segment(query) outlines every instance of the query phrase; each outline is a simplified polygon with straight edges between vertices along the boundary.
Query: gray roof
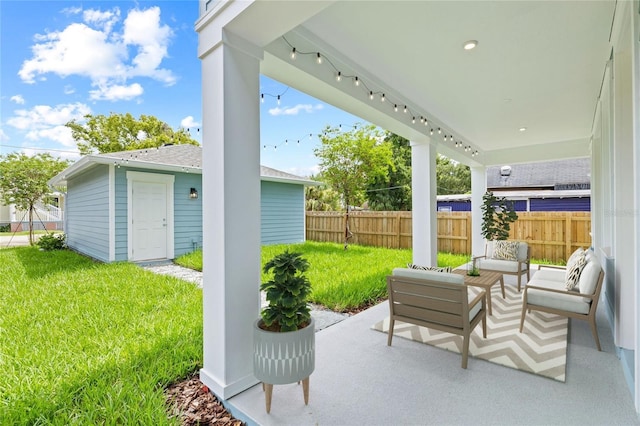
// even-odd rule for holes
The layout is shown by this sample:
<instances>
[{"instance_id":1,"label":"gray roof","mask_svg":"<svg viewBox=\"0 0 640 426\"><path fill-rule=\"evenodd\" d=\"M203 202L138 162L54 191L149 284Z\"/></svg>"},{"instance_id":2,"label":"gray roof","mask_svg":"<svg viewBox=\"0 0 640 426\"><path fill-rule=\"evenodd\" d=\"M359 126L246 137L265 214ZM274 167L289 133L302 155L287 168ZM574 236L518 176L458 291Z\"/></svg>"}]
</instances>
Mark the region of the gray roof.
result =
<instances>
[{"instance_id":1,"label":"gray roof","mask_svg":"<svg viewBox=\"0 0 640 426\"><path fill-rule=\"evenodd\" d=\"M119 162L140 161L168 165L195 168L201 168L202 150L201 146L186 144L180 144L178 145L167 145L155 148L149 148L137 150L108 153L95 155L96 157L109 158Z\"/></svg>"},{"instance_id":2,"label":"gray roof","mask_svg":"<svg viewBox=\"0 0 640 426\"><path fill-rule=\"evenodd\" d=\"M506 166L493 166L487 168L487 188L525 188L529 187L536 188L542 187L553 188L559 185L576 185L581 186L580 189L587 189L590 182L590 158L573 159L534 163L518 164L510 165L511 171L508 176L501 175L501 168Z\"/></svg>"},{"instance_id":3,"label":"gray roof","mask_svg":"<svg viewBox=\"0 0 640 426\"><path fill-rule=\"evenodd\" d=\"M53 178L48 182L53 186L66 185L66 180L71 177L96 164L109 164L157 170L198 173L202 173L202 148L195 145L182 144L178 145L166 145L161 147L84 156L78 161ZM261 180L300 184L311 186L319 185L321 183L265 166L261 166Z\"/></svg>"}]
</instances>

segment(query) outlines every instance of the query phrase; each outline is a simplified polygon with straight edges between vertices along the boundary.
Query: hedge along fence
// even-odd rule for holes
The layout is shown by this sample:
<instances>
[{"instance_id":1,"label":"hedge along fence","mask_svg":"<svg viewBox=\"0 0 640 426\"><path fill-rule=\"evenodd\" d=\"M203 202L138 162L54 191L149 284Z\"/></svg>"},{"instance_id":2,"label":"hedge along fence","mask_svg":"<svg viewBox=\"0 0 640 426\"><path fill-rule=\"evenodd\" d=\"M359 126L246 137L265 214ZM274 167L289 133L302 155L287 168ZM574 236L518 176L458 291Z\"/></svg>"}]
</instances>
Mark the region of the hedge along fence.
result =
<instances>
[{"instance_id":1,"label":"hedge along fence","mask_svg":"<svg viewBox=\"0 0 640 426\"><path fill-rule=\"evenodd\" d=\"M577 247L589 247L591 243L591 221L589 212L519 212L517 221L511 225L510 235L509 239L513 239L528 242L531 247L531 257L538 259L546 259L556 262L565 261ZM353 235L349 243L392 248L412 248L412 212L389 212L357 211L349 213L349 227ZM471 212L437 212L438 251L467 254L471 253ZM343 243L344 239L344 230L345 212L317 212L307 211L306 216L306 239L314 241Z\"/></svg>"}]
</instances>

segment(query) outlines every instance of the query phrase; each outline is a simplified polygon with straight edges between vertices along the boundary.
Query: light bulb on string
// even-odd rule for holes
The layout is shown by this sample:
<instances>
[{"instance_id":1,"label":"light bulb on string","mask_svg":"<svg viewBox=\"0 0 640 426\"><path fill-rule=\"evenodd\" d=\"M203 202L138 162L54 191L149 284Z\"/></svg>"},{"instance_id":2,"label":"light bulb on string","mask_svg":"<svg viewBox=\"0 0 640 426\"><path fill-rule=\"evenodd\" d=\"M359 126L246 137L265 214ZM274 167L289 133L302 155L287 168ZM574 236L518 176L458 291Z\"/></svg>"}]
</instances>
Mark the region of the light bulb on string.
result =
<instances>
[{"instance_id":1,"label":"light bulb on string","mask_svg":"<svg viewBox=\"0 0 640 426\"><path fill-rule=\"evenodd\" d=\"M441 134L442 133L441 128L438 128L438 134Z\"/></svg>"},{"instance_id":2,"label":"light bulb on string","mask_svg":"<svg viewBox=\"0 0 640 426\"><path fill-rule=\"evenodd\" d=\"M398 112L398 108L397 104L394 104L394 111L397 112Z\"/></svg>"},{"instance_id":3,"label":"light bulb on string","mask_svg":"<svg viewBox=\"0 0 640 426\"><path fill-rule=\"evenodd\" d=\"M342 77L341 73L339 70L336 75L336 81L339 82L341 81Z\"/></svg>"},{"instance_id":4,"label":"light bulb on string","mask_svg":"<svg viewBox=\"0 0 640 426\"><path fill-rule=\"evenodd\" d=\"M369 94L369 99L372 100L373 100L374 96L373 91L370 91Z\"/></svg>"},{"instance_id":5,"label":"light bulb on string","mask_svg":"<svg viewBox=\"0 0 640 426\"><path fill-rule=\"evenodd\" d=\"M296 48L294 47L293 46L292 51L290 56L292 61L296 59Z\"/></svg>"},{"instance_id":6,"label":"light bulb on string","mask_svg":"<svg viewBox=\"0 0 640 426\"><path fill-rule=\"evenodd\" d=\"M277 105L280 105L280 99L281 95L277 95Z\"/></svg>"},{"instance_id":7,"label":"light bulb on string","mask_svg":"<svg viewBox=\"0 0 640 426\"><path fill-rule=\"evenodd\" d=\"M359 78L356 75L354 78L354 84L355 86L359 86L360 84Z\"/></svg>"},{"instance_id":8,"label":"light bulb on string","mask_svg":"<svg viewBox=\"0 0 640 426\"><path fill-rule=\"evenodd\" d=\"M264 103L265 99L264 98L264 93L262 93L261 96L261 103Z\"/></svg>"},{"instance_id":9,"label":"light bulb on string","mask_svg":"<svg viewBox=\"0 0 640 426\"><path fill-rule=\"evenodd\" d=\"M405 113L409 112L408 111L408 108L405 104L403 111Z\"/></svg>"},{"instance_id":10,"label":"light bulb on string","mask_svg":"<svg viewBox=\"0 0 640 426\"><path fill-rule=\"evenodd\" d=\"M430 135L432 136L434 132L433 128L431 128L430 131Z\"/></svg>"},{"instance_id":11,"label":"light bulb on string","mask_svg":"<svg viewBox=\"0 0 640 426\"><path fill-rule=\"evenodd\" d=\"M318 51L317 56L317 64L322 64L322 57L320 53Z\"/></svg>"},{"instance_id":12,"label":"light bulb on string","mask_svg":"<svg viewBox=\"0 0 640 426\"><path fill-rule=\"evenodd\" d=\"M420 118L420 122L423 123L424 123L424 118L422 115Z\"/></svg>"},{"instance_id":13,"label":"light bulb on string","mask_svg":"<svg viewBox=\"0 0 640 426\"><path fill-rule=\"evenodd\" d=\"M384 92L381 96L381 102L385 102L385 95Z\"/></svg>"},{"instance_id":14,"label":"light bulb on string","mask_svg":"<svg viewBox=\"0 0 640 426\"><path fill-rule=\"evenodd\" d=\"M412 117L412 124L415 124L416 118L414 117L416 116Z\"/></svg>"},{"instance_id":15,"label":"light bulb on string","mask_svg":"<svg viewBox=\"0 0 640 426\"><path fill-rule=\"evenodd\" d=\"M427 119L425 117L424 125L427 126L429 125L427 124L429 124Z\"/></svg>"}]
</instances>

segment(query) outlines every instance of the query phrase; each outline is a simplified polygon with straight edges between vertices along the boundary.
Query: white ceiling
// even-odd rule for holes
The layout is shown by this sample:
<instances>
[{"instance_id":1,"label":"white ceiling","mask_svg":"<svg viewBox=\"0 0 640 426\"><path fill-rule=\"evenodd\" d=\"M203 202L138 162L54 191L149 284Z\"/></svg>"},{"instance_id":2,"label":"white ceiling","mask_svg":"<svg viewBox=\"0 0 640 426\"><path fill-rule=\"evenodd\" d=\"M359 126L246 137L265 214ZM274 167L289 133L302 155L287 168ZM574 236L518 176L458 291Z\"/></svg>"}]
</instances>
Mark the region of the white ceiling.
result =
<instances>
[{"instance_id":1,"label":"white ceiling","mask_svg":"<svg viewBox=\"0 0 640 426\"><path fill-rule=\"evenodd\" d=\"M310 17L283 35L300 52L319 52L332 63L315 64L315 54L301 55L293 62L289 56L291 48L281 36L266 45L262 73L415 141L426 137L431 126L412 125L410 116L393 110L393 104L408 105L415 116L425 115L434 123L481 152L480 156L472 157L449 142L438 141L438 151L469 164L496 164L588 155L591 127L606 63L610 54L609 38L616 2L606 1L332 1L323 9L315 5ZM347 78L338 83L334 77L336 68L344 75L358 75L368 88L357 87ZM387 102L370 101L367 89L386 94ZM462 50L463 41L477 39L479 46L471 51Z\"/></svg>"}]
</instances>

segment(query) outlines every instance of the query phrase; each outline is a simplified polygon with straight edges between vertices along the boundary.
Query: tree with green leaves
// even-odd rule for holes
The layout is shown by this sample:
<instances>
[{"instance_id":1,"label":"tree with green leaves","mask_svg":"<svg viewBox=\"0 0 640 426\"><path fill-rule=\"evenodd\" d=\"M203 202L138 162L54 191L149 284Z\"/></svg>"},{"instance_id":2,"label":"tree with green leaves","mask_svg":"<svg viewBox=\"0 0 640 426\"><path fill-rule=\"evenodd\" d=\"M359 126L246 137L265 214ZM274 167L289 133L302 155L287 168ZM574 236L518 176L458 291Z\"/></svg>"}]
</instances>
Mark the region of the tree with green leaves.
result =
<instances>
[{"instance_id":1,"label":"tree with green leaves","mask_svg":"<svg viewBox=\"0 0 640 426\"><path fill-rule=\"evenodd\" d=\"M339 211L341 207L340 204L340 194L325 184L322 184L318 186L305 186L305 210L310 211ZM322 177L320 176L311 176L310 179L322 182Z\"/></svg>"},{"instance_id":2,"label":"tree with green leaves","mask_svg":"<svg viewBox=\"0 0 640 426\"><path fill-rule=\"evenodd\" d=\"M29 242L33 246L33 219L34 205L41 200L45 200L51 193L48 181L63 170L69 165L68 161L53 157L47 153L42 153L32 156L28 156L22 153L11 153L0 157L0 197L6 205L14 204L18 208L28 212L29 232Z\"/></svg>"},{"instance_id":3,"label":"tree with green leaves","mask_svg":"<svg viewBox=\"0 0 640 426\"><path fill-rule=\"evenodd\" d=\"M187 144L198 145L198 142L193 139L185 129L175 131L167 124L152 116L142 115L136 120L130 113L122 114L111 113L110 115L85 115L83 124L75 120L66 123L66 127L71 129L73 138L77 143L78 149L82 155L98 153L107 153L157 147L167 144Z\"/></svg>"},{"instance_id":4,"label":"tree with green leaves","mask_svg":"<svg viewBox=\"0 0 640 426\"><path fill-rule=\"evenodd\" d=\"M321 146L313 151L320 162L319 166L325 182L340 194L346 210L345 221L345 250L348 246L348 240L352 235L349 229L349 210L351 206L361 204L364 200L365 188L377 178L384 178L388 175L389 167L392 163L392 151L390 143L386 141L373 124L365 126L356 126L351 130L344 132L341 128L327 127L320 136Z\"/></svg>"},{"instance_id":5,"label":"tree with green leaves","mask_svg":"<svg viewBox=\"0 0 640 426\"><path fill-rule=\"evenodd\" d=\"M466 194L471 192L471 176L469 167L460 163L455 162L448 158L439 154L436 159L437 195L462 194Z\"/></svg>"},{"instance_id":6,"label":"tree with green leaves","mask_svg":"<svg viewBox=\"0 0 640 426\"><path fill-rule=\"evenodd\" d=\"M385 139L391 146L393 164L389 165L387 176L376 176L367 188L366 196L368 203L370 209L380 211L410 211L412 207L412 198L411 187L412 183L411 168L411 148L408 140L391 132L387 132Z\"/></svg>"},{"instance_id":7,"label":"tree with green leaves","mask_svg":"<svg viewBox=\"0 0 640 426\"><path fill-rule=\"evenodd\" d=\"M509 201L504 197L496 197L491 191L487 191L483 196L483 203L481 206L483 220L481 228L481 233L484 238L488 240L505 240L509 238L510 224L518 219L513 200Z\"/></svg>"}]
</instances>

